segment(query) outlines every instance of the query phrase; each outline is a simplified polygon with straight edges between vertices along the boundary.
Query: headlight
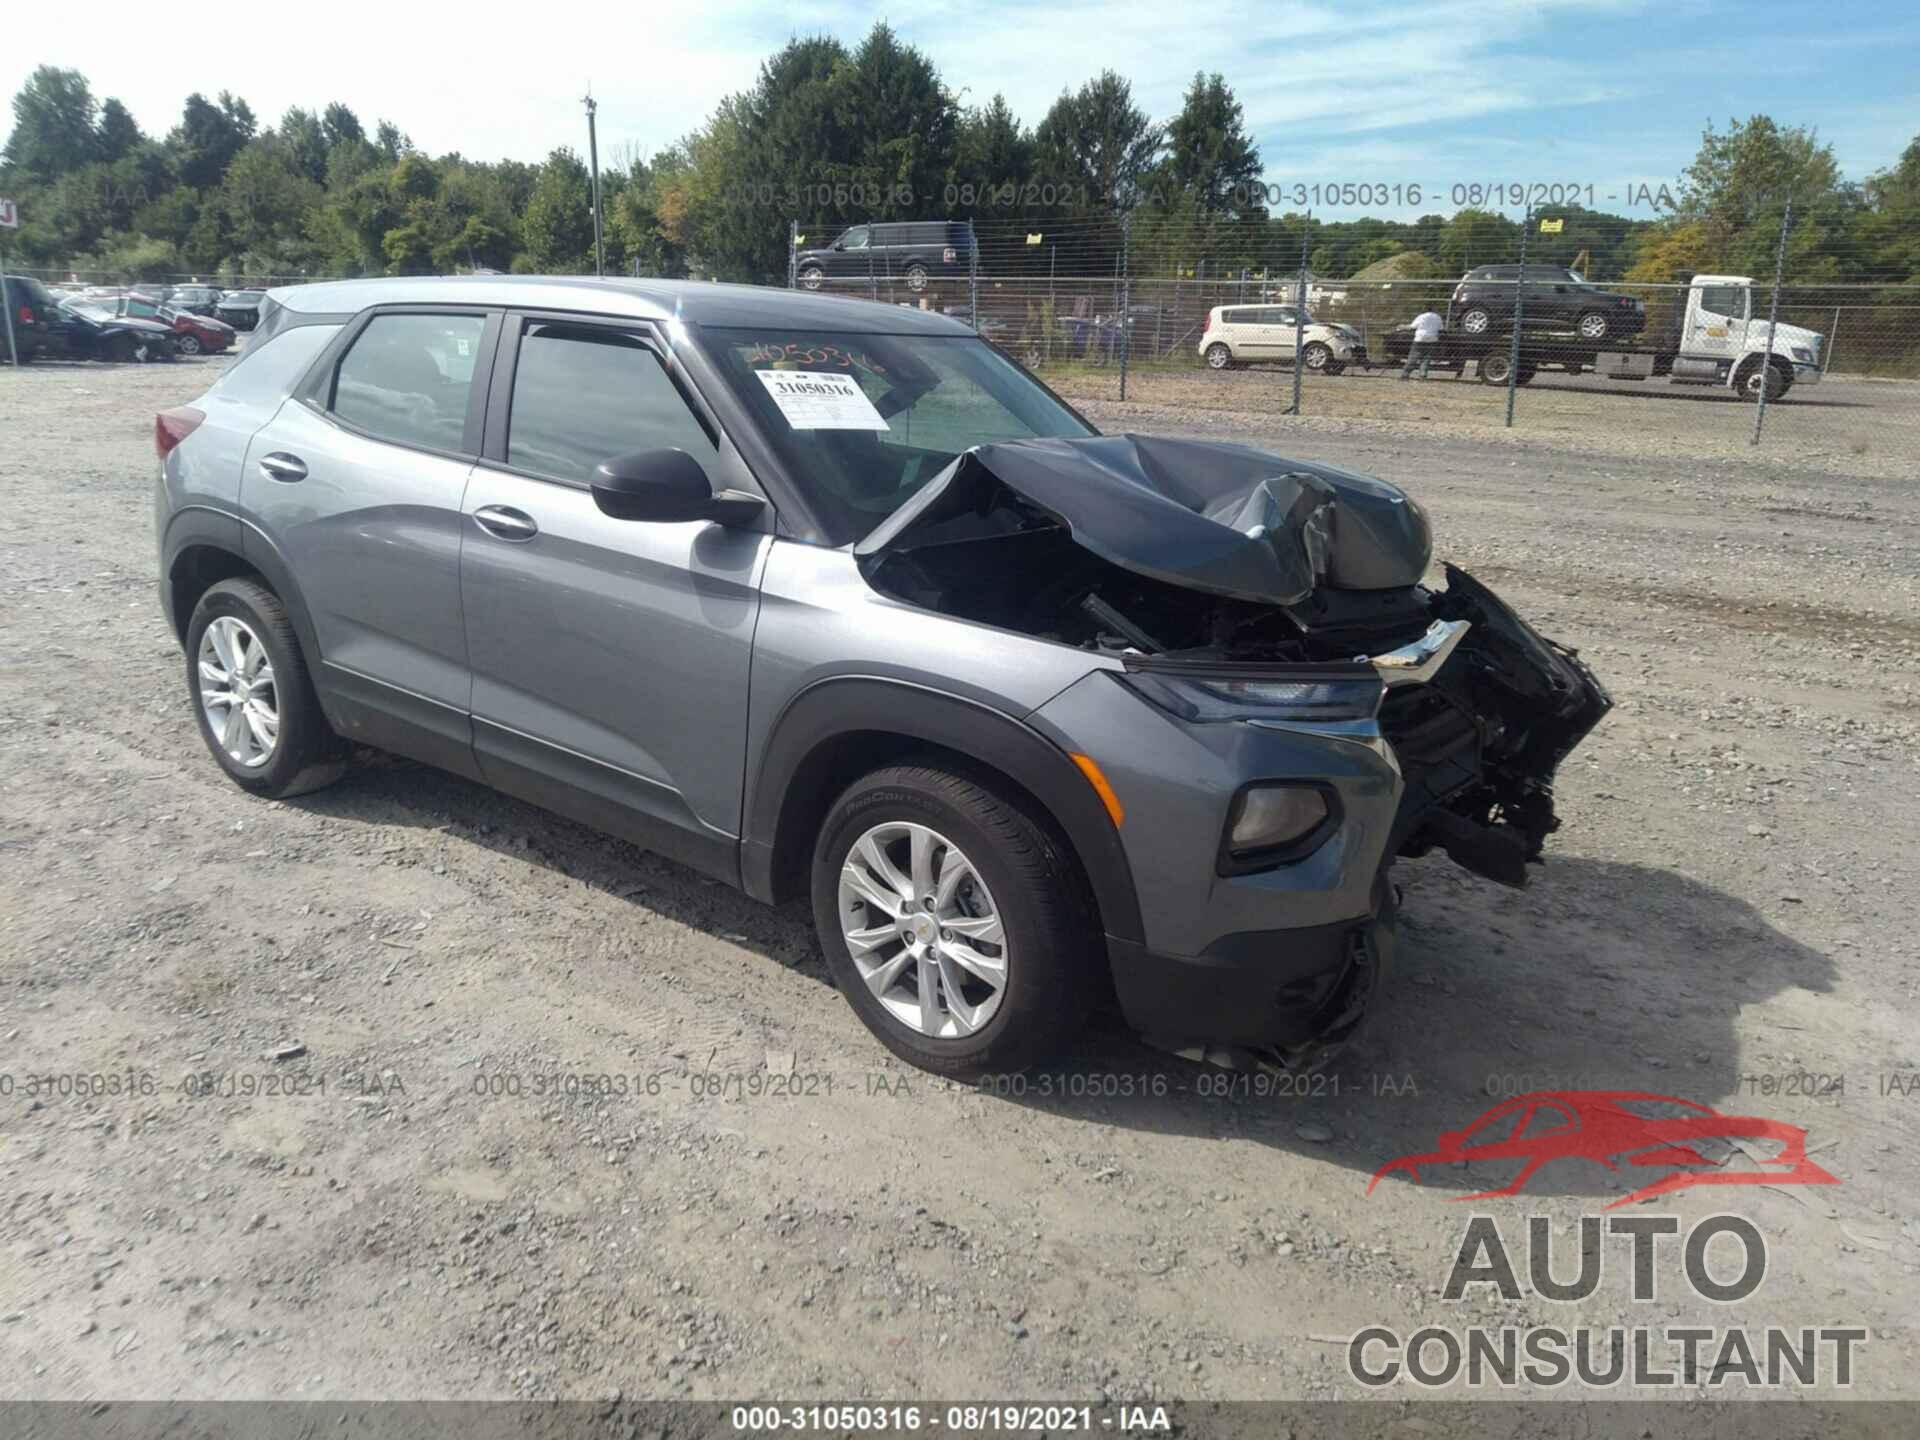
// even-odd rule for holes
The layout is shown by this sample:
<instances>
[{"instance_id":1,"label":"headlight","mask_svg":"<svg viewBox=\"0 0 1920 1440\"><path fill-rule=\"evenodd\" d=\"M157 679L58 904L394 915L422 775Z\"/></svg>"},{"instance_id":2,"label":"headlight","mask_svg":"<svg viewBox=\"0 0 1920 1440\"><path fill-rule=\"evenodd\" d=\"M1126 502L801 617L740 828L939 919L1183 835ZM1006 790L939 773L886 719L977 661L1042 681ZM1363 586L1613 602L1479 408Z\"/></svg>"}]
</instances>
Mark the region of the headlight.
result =
<instances>
[{"instance_id":1,"label":"headlight","mask_svg":"<svg viewBox=\"0 0 1920 1440\"><path fill-rule=\"evenodd\" d=\"M1205 722L1257 719L1317 722L1366 720L1374 717L1384 688L1377 674L1280 680L1245 680L1175 676L1143 671L1116 672L1116 677L1156 706L1186 721Z\"/></svg>"},{"instance_id":2,"label":"headlight","mask_svg":"<svg viewBox=\"0 0 1920 1440\"><path fill-rule=\"evenodd\" d=\"M1218 866L1222 874L1248 873L1304 857L1323 840L1333 813L1328 791L1309 783L1263 782L1246 786L1235 796L1230 808Z\"/></svg>"},{"instance_id":3,"label":"headlight","mask_svg":"<svg viewBox=\"0 0 1920 1440\"><path fill-rule=\"evenodd\" d=\"M1809 347L1801 346L1792 346L1791 350L1794 357L1797 361L1810 364L1814 362L1814 353Z\"/></svg>"}]
</instances>

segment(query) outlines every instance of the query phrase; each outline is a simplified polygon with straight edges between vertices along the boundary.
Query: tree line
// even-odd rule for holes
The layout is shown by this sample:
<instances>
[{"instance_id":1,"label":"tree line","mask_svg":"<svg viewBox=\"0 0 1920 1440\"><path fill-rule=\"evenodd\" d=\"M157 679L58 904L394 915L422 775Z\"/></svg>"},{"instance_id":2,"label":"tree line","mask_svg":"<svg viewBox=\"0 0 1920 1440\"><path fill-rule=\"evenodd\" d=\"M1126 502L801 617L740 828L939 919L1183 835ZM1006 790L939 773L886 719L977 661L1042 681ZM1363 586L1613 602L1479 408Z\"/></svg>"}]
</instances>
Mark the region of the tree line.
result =
<instances>
[{"instance_id":1,"label":"tree line","mask_svg":"<svg viewBox=\"0 0 1920 1440\"><path fill-rule=\"evenodd\" d=\"M1110 273L1126 226L1133 274L1290 273L1302 260L1319 276L1346 277L1386 261L1399 279L1446 275L1518 255L1521 221L1484 207L1410 220L1320 220L1270 201L1242 108L1221 74L1195 74L1176 115L1157 121L1135 102L1128 79L1110 70L1061 94L1036 126L1026 126L1001 97L965 107L929 57L879 23L853 49L828 36L794 39L764 62L753 87L725 98L695 131L654 155L612 154L601 180L608 272L772 282L785 277L791 226L817 244L858 220L973 219L983 235L983 268ZM188 95L178 123L164 136L147 136L118 98L97 99L80 71L41 66L13 98L13 127L0 158L0 191L20 201L22 225L8 245L15 262L147 277L192 273L208 277L444 273L468 269L561 274L594 268L591 187L583 158L566 146L536 164L425 154L389 119L368 128L347 105L289 109L269 126L231 92ZM1685 270L1771 274L1783 207L1794 204L1787 273L1798 282L1920 283L1920 139L1865 181L1848 180L1813 132L1758 116L1707 129L1662 218L1641 221L1572 205L1552 209L1554 233L1529 232L1530 256L1582 266L1594 280L1666 281Z\"/></svg>"}]
</instances>

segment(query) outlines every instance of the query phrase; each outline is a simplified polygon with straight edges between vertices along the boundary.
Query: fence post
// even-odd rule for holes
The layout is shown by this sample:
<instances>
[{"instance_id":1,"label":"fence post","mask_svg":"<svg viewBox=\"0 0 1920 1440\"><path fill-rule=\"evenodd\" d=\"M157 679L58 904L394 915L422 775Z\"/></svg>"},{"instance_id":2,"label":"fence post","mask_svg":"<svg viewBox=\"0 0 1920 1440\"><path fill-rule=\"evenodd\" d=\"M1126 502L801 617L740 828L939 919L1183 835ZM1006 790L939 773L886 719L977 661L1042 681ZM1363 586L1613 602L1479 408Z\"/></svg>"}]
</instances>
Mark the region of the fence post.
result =
<instances>
[{"instance_id":1,"label":"fence post","mask_svg":"<svg viewBox=\"0 0 1920 1440\"><path fill-rule=\"evenodd\" d=\"M1308 211L1303 224L1300 260L1296 288L1296 312L1292 402L1287 414L1298 416L1302 413L1303 377L1304 362L1302 348L1304 329L1304 313L1307 301L1308 240L1312 213Z\"/></svg>"},{"instance_id":2,"label":"fence post","mask_svg":"<svg viewBox=\"0 0 1920 1440\"><path fill-rule=\"evenodd\" d=\"M1827 344L1822 353L1822 363L1821 372L1823 379L1829 368L1834 347L1837 340L1837 334L1841 316L1841 307L1836 304L1833 324L1828 336Z\"/></svg>"},{"instance_id":3,"label":"fence post","mask_svg":"<svg viewBox=\"0 0 1920 1440\"><path fill-rule=\"evenodd\" d=\"M1511 343L1505 427L1512 428L1514 420L1523 319L1525 271L1529 232L1532 225L1532 214L1530 205L1523 209L1523 223L1513 317L1513 330Z\"/></svg>"},{"instance_id":4,"label":"fence post","mask_svg":"<svg viewBox=\"0 0 1920 1440\"><path fill-rule=\"evenodd\" d=\"M969 307L970 323L978 334L981 328L978 310L978 280L979 276L978 263L978 238L971 221L968 223L969 241Z\"/></svg>"},{"instance_id":5,"label":"fence post","mask_svg":"<svg viewBox=\"0 0 1920 1440\"><path fill-rule=\"evenodd\" d=\"M1131 325L1130 294L1130 236L1132 215L1129 211L1122 219L1120 350L1120 371L1119 398L1123 403L1126 399Z\"/></svg>"},{"instance_id":6,"label":"fence post","mask_svg":"<svg viewBox=\"0 0 1920 1440\"><path fill-rule=\"evenodd\" d=\"M1773 361L1780 293L1783 285L1785 256L1792 219L1792 203L1789 195L1784 211L1776 258L1776 271L1771 299L1766 348L1762 363L1753 434L1750 444L1756 447L1760 442L1769 388L1769 376Z\"/></svg>"},{"instance_id":7,"label":"fence post","mask_svg":"<svg viewBox=\"0 0 1920 1440\"><path fill-rule=\"evenodd\" d=\"M798 235L797 230L797 219L790 218L789 226L787 266L787 289L797 288L797 276L796 272Z\"/></svg>"}]
</instances>

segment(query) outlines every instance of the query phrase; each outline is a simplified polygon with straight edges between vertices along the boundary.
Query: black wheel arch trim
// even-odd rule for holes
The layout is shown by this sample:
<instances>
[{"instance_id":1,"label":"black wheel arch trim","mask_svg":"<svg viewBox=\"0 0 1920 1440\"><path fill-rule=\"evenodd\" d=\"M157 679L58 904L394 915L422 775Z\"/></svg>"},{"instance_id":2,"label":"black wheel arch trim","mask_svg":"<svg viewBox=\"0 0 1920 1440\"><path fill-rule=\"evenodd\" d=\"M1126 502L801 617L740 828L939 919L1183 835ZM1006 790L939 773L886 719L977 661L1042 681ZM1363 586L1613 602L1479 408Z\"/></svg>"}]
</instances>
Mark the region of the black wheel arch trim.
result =
<instances>
[{"instance_id":1,"label":"black wheel arch trim","mask_svg":"<svg viewBox=\"0 0 1920 1440\"><path fill-rule=\"evenodd\" d=\"M869 676L841 676L816 682L791 699L772 727L745 807L741 861L743 886L758 899L774 900L778 886L776 865L793 861L781 848L803 841L810 855L814 836L791 833L795 817L810 801L795 791L792 781L825 746L852 734L880 731L950 750L1000 772L1036 798L1070 843L1092 889L1106 934L1137 943L1144 938L1137 895L1120 837L1101 800L1063 750L1024 722L975 700L901 680Z\"/></svg>"},{"instance_id":2,"label":"black wheel arch trim","mask_svg":"<svg viewBox=\"0 0 1920 1440\"><path fill-rule=\"evenodd\" d=\"M243 518L206 506L185 506L169 517L163 550L162 578L163 602L175 634L183 636L191 616L173 614L172 585L181 560L191 549L202 548L226 553L262 577L283 604L296 631L310 672L316 672L322 658L307 604L284 559L263 532Z\"/></svg>"}]
</instances>

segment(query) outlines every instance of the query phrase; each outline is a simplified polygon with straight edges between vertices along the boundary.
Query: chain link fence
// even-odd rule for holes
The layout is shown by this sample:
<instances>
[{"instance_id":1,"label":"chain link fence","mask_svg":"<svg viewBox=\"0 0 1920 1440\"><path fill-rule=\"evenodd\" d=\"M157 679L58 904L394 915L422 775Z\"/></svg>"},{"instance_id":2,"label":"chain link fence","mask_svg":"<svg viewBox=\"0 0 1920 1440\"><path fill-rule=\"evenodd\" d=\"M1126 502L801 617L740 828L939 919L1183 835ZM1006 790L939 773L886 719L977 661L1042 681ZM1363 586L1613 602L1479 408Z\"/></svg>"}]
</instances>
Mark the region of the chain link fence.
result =
<instances>
[{"instance_id":1,"label":"chain link fence","mask_svg":"<svg viewBox=\"0 0 1920 1440\"><path fill-rule=\"evenodd\" d=\"M1521 217L1514 243L1447 263L1410 251L1342 277L1315 272L1301 242L1282 238L1224 260L1117 219L975 224L971 251L950 268L909 276L883 225L866 226L864 253L832 261L833 234L796 224L789 283L855 299L935 310L968 322L1071 399L1177 412L1222 411L1464 433L1513 429L1577 448L1651 451L1686 460L1770 452L1820 465L1895 474L1920 450L1920 285L1877 285L1794 278L1790 211L1765 274L1725 267L1630 279L1585 273L1539 213ZM1413 321L1426 312L1439 318L1432 350L1413 353Z\"/></svg>"}]
</instances>

